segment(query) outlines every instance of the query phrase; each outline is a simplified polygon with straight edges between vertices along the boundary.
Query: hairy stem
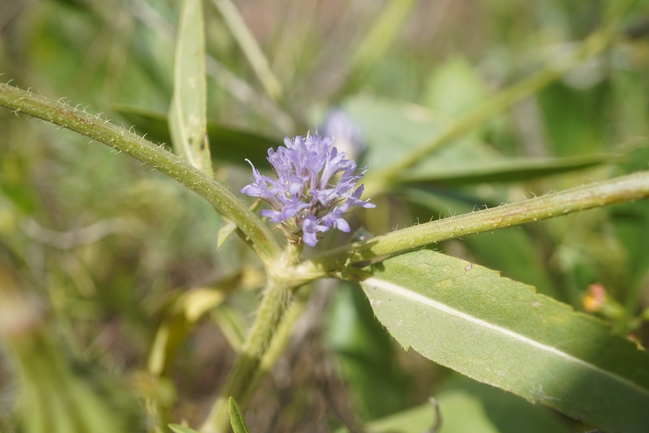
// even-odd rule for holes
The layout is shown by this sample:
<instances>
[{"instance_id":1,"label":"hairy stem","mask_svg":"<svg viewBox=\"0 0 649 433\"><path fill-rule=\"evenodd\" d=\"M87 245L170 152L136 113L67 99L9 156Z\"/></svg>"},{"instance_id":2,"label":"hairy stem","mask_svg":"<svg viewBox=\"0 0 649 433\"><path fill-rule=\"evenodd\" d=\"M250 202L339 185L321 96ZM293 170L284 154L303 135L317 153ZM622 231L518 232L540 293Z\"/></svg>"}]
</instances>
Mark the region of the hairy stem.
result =
<instances>
[{"instance_id":1,"label":"hairy stem","mask_svg":"<svg viewBox=\"0 0 649 433\"><path fill-rule=\"evenodd\" d=\"M585 60L601 53L614 40L616 27L621 17L633 0L624 0L616 3L615 7L611 10L605 25L600 29L592 34L577 48L568 56L559 59L547 65L544 69L529 77L496 94L442 131L429 142L424 143L401 159L385 168L370 173L365 177L366 194L371 197L390 189L390 184L402 172L418 163L442 146L473 130L491 118L525 98L536 93L561 77L569 70L577 66Z\"/></svg>"},{"instance_id":2,"label":"hairy stem","mask_svg":"<svg viewBox=\"0 0 649 433\"><path fill-rule=\"evenodd\" d=\"M245 401L251 392L254 380L259 371L262 360L278 327L281 320L289 306L292 295L292 290L269 280L264 295L258 314L246 340L242 347L232 373L213 406L206 420L200 430L206 433L224 433L229 431L229 397L233 398L239 402Z\"/></svg>"},{"instance_id":3,"label":"hairy stem","mask_svg":"<svg viewBox=\"0 0 649 433\"><path fill-rule=\"evenodd\" d=\"M299 269L306 279L318 278L330 273L341 271L344 267L367 260L413 249L446 240L554 217L598 207L649 197L649 170L585 186L579 187L533 199L434 221L400 230L328 251L300 264Z\"/></svg>"},{"instance_id":4,"label":"hairy stem","mask_svg":"<svg viewBox=\"0 0 649 433\"><path fill-rule=\"evenodd\" d=\"M270 367L269 363L275 360L282 343L271 344L275 337L286 338L287 329L280 325L291 303L293 296L293 291L300 285L292 277L292 268L298 260L303 246L288 244L276 267L268 270L269 277L259 309L257 316L242 347L231 375L221 391L201 429L205 433L224 433L229 431L229 398L231 397L243 405L261 377Z\"/></svg>"},{"instance_id":5,"label":"hairy stem","mask_svg":"<svg viewBox=\"0 0 649 433\"><path fill-rule=\"evenodd\" d=\"M257 216L242 202L238 199L224 186L206 174L175 155L135 134L112 124L106 120L56 101L4 84L0 84L0 105L13 110L17 115L21 112L82 134L127 154L151 166L173 178L207 200L222 215L235 223L258 254L267 267L272 267L276 259L281 253L281 249L271 232Z\"/></svg>"}]
</instances>

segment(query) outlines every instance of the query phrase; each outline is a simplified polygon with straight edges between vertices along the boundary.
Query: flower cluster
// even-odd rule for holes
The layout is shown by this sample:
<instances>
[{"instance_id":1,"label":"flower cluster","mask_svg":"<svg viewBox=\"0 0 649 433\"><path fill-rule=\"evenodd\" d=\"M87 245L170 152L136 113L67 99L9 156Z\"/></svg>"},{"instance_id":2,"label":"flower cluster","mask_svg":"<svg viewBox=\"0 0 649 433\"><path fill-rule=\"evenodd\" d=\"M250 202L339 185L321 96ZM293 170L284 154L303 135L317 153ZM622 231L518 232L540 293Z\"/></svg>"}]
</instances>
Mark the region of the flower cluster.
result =
<instances>
[{"instance_id":1,"label":"flower cluster","mask_svg":"<svg viewBox=\"0 0 649 433\"><path fill-rule=\"evenodd\" d=\"M302 241L312 247L318 242L320 234L329 230L332 226L344 232L350 232L350 226L342 216L352 207L372 208L376 205L360 199L364 189L363 185L355 188L357 182L367 170L356 173L357 165L353 160L346 159L346 154L333 147L333 139L329 137L320 137L317 132L313 135L307 134L306 138L299 136L292 140L287 137L284 142L286 147L280 146L275 152L272 148L268 150L268 159L277 177L275 180L263 175L248 161L252 167L254 182L244 187L240 192L266 200L273 209L262 210L262 214L272 222L277 223L291 242L298 243ZM341 178L336 176L342 171Z\"/></svg>"}]
</instances>

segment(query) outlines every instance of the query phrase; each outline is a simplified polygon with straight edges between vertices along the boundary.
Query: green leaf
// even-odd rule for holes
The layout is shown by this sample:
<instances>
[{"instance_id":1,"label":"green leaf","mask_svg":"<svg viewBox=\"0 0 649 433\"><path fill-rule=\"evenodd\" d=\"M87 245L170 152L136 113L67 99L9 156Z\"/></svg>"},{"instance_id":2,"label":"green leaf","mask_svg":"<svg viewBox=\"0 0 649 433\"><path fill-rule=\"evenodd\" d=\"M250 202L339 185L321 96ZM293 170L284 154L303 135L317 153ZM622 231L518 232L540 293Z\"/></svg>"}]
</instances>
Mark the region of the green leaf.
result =
<instances>
[{"instance_id":1,"label":"green leaf","mask_svg":"<svg viewBox=\"0 0 649 433\"><path fill-rule=\"evenodd\" d=\"M229 408L230 420L232 428L235 433L249 433L249 430L245 422L245 420L238 405L234 399L235 398L229 397Z\"/></svg>"},{"instance_id":2,"label":"green leaf","mask_svg":"<svg viewBox=\"0 0 649 433\"><path fill-rule=\"evenodd\" d=\"M376 320L366 298L356 284L344 283L337 288L331 305L330 317L327 321L327 344L337 356L342 376L353 399L360 417L367 419L375 419L404 409L408 406L407 396L409 377L399 367L397 360L398 349L390 337Z\"/></svg>"},{"instance_id":3,"label":"green leaf","mask_svg":"<svg viewBox=\"0 0 649 433\"><path fill-rule=\"evenodd\" d=\"M168 424L169 428L175 433L199 433L199 432L186 426L181 425L177 424Z\"/></svg>"},{"instance_id":4,"label":"green leaf","mask_svg":"<svg viewBox=\"0 0 649 433\"><path fill-rule=\"evenodd\" d=\"M582 156L559 158L515 158L503 160L483 161L479 163L471 163L455 167L441 167L432 169L409 171L399 177L398 182L402 184L433 184L451 186L470 184L496 182L510 182L530 180L540 177L566 173L593 167L605 163L614 162L620 159L620 155L610 154L595 154Z\"/></svg>"},{"instance_id":5,"label":"green leaf","mask_svg":"<svg viewBox=\"0 0 649 433\"><path fill-rule=\"evenodd\" d=\"M257 75L268 96L275 101L281 99L283 91L280 82L271 70L268 60L262 51L254 36L236 7L231 0L211 0L224 18L224 22L239 45L250 64Z\"/></svg>"},{"instance_id":6,"label":"green leaf","mask_svg":"<svg viewBox=\"0 0 649 433\"><path fill-rule=\"evenodd\" d=\"M205 43L204 24L202 8L202 0L184 0L181 15L176 48L174 74L174 92L169 113L169 125L175 152L183 156L193 165L211 175L212 171L209 146L206 128L206 89L205 66Z\"/></svg>"},{"instance_id":7,"label":"green leaf","mask_svg":"<svg viewBox=\"0 0 649 433\"><path fill-rule=\"evenodd\" d=\"M413 8L418 2L415 0L392 0L386 4L380 14L377 18L356 49L354 54L350 60L350 69L357 70L362 73L367 72L375 63L384 54L400 31L404 28L404 23Z\"/></svg>"},{"instance_id":8,"label":"green leaf","mask_svg":"<svg viewBox=\"0 0 649 433\"><path fill-rule=\"evenodd\" d=\"M413 349L434 361L475 379L512 392L534 402L543 403L577 419L584 420L606 430L632 432L649 432L649 356L629 341L612 335L603 323L589 316L574 312L570 307L534 292L532 287L501 277L498 273L468 262L428 250L423 250L397 256L371 266L357 275L379 320L402 346Z\"/></svg>"},{"instance_id":9,"label":"green leaf","mask_svg":"<svg viewBox=\"0 0 649 433\"><path fill-rule=\"evenodd\" d=\"M411 105L406 105L402 102L362 96L349 98L342 103L342 108L361 128L369 146L365 159L371 162L372 171L387 166L409 150L415 148L419 143L431 139L443 128L438 119L433 117L428 109Z\"/></svg>"},{"instance_id":10,"label":"green leaf","mask_svg":"<svg viewBox=\"0 0 649 433\"><path fill-rule=\"evenodd\" d=\"M444 383L442 391L435 398L439 406L441 418L441 433L548 433L568 433L572 431L554 412L544 407L532 404L514 395L486 385L481 384L464 377L456 377ZM417 433L428 432L436 422L436 414L433 406L428 403L369 422L362 429L369 433ZM336 433L348 432L344 429L339 429Z\"/></svg>"},{"instance_id":11,"label":"green leaf","mask_svg":"<svg viewBox=\"0 0 649 433\"><path fill-rule=\"evenodd\" d=\"M422 143L431 140L449 124L448 119L437 115L425 107L387 99L361 96L346 99L342 105L343 110L361 127L368 145L368 150L365 155L365 160L371 162L371 170L375 171L389 165ZM457 140L453 145L439 150L416 167L416 172L432 172L450 167L462 167L468 164L479 165L487 161L503 157L494 149L474 138Z\"/></svg>"},{"instance_id":12,"label":"green leaf","mask_svg":"<svg viewBox=\"0 0 649 433\"><path fill-rule=\"evenodd\" d=\"M249 167L245 160L247 158L256 166L262 167L266 162L267 150L271 147L277 147L282 141L250 132L208 122L207 128L212 158L216 161L224 161ZM113 109L136 126L137 133L146 134L147 139L163 143L171 143L167 117L165 114L128 105L114 104Z\"/></svg>"},{"instance_id":13,"label":"green leaf","mask_svg":"<svg viewBox=\"0 0 649 433\"><path fill-rule=\"evenodd\" d=\"M441 433L462 433L467 432L478 433L479 429L466 426L467 420L477 421L485 427L490 427L500 433L544 433L548 432L557 433L567 433L575 430L568 427L565 418L559 417L557 413L539 405L534 405L516 396L493 387L476 382L464 377L455 377L443 385L445 389L435 396L441 411L443 427ZM473 407L473 413L468 412Z\"/></svg>"},{"instance_id":14,"label":"green leaf","mask_svg":"<svg viewBox=\"0 0 649 433\"><path fill-rule=\"evenodd\" d=\"M506 276L535 286L540 293L562 300L562 294L555 289L546 269L545 263L527 230L523 227L510 227L490 232L486 232L466 237L462 240L478 258L480 263L486 266L501 270ZM404 191L404 196L411 201L429 209L433 215L455 214L465 214L470 212L474 209L473 204L448 196L418 189L409 188ZM493 253L494 245L498 245L498 254ZM476 198L475 203L479 202Z\"/></svg>"},{"instance_id":15,"label":"green leaf","mask_svg":"<svg viewBox=\"0 0 649 433\"><path fill-rule=\"evenodd\" d=\"M607 104L608 86L602 83L591 88L583 90L572 89L561 82L557 82L538 93L538 100L545 119L545 126L554 155L562 156L584 154L597 152L603 149L607 122L604 112L599 107Z\"/></svg>"},{"instance_id":16,"label":"green leaf","mask_svg":"<svg viewBox=\"0 0 649 433\"><path fill-rule=\"evenodd\" d=\"M453 118L460 117L486 100L487 94L484 83L477 70L466 58L459 56L447 61L435 69L428 82L425 94L425 105L435 111Z\"/></svg>"},{"instance_id":17,"label":"green leaf","mask_svg":"<svg viewBox=\"0 0 649 433\"><path fill-rule=\"evenodd\" d=\"M396 413L386 417L370 422L364 426L363 431L370 433L419 433L426 432L433 424L435 420L435 415L433 407L429 404L426 404ZM347 433L350 431L345 428L339 428L335 433ZM476 433L476 430L467 430L467 432Z\"/></svg>"},{"instance_id":18,"label":"green leaf","mask_svg":"<svg viewBox=\"0 0 649 433\"><path fill-rule=\"evenodd\" d=\"M217 249L221 250L220 249L223 244L230 236L230 235L236 231L237 227L233 222L229 222L219 229L217 239Z\"/></svg>"}]
</instances>

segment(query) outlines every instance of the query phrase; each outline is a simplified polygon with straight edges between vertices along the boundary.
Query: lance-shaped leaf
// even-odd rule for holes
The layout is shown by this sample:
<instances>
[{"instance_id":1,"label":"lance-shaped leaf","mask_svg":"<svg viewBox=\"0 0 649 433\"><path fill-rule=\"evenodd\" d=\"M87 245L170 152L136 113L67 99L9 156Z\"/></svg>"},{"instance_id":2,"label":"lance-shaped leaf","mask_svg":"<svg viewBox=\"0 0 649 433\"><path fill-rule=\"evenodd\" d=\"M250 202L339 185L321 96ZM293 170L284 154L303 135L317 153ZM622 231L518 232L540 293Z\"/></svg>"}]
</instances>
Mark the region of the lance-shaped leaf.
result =
<instances>
[{"instance_id":1,"label":"lance-shaped leaf","mask_svg":"<svg viewBox=\"0 0 649 433\"><path fill-rule=\"evenodd\" d=\"M250 433L242 413L238 405L234 399L231 396L229 399L229 408L230 420L232 428L235 433Z\"/></svg>"},{"instance_id":2,"label":"lance-shaped leaf","mask_svg":"<svg viewBox=\"0 0 649 433\"><path fill-rule=\"evenodd\" d=\"M398 182L402 184L416 184L459 185L492 182L508 182L523 181L545 176L556 175L589 168L606 163L615 162L621 159L620 155L606 154L596 154L573 157L555 158L520 158L483 162L479 164L471 164L455 167L440 168L432 171L428 168L424 170L411 170L398 178Z\"/></svg>"},{"instance_id":3,"label":"lance-shaped leaf","mask_svg":"<svg viewBox=\"0 0 649 433\"><path fill-rule=\"evenodd\" d=\"M533 402L543 403L577 419L584 420L610 432L649 432L649 356L629 341L612 335L603 323L589 316L575 312L569 307L545 296L536 294L532 287L501 277L498 273L471 263L428 250L423 250L397 256L376 264L356 275L362 284L377 317L397 341L406 348L412 348L432 360L475 379L517 394Z\"/></svg>"},{"instance_id":4,"label":"lance-shaped leaf","mask_svg":"<svg viewBox=\"0 0 649 433\"><path fill-rule=\"evenodd\" d=\"M206 90L205 67L205 42L202 0L184 0L181 15L176 47L174 73L174 90L169 115L169 125L174 149L177 154L182 155L194 166L212 175L211 160L206 128Z\"/></svg>"},{"instance_id":5,"label":"lance-shaped leaf","mask_svg":"<svg viewBox=\"0 0 649 433\"><path fill-rule=\"evenodd\" d=\"M266 164L267 150L271 147L277 147L278 143L281 143L281 139L262 135L252 131L235 128L222 124L207 122L207 132L211 155L214 161L225 161L243 166L247 169L251 166L245 160L249 159L255 166ZM129 122L135 126L136 131L140 134L145 134L150 141L161 143L171 143L168 119L166 114L138 107L121 104L113 104L112 108Z\"/></svg>"}]
</instances>

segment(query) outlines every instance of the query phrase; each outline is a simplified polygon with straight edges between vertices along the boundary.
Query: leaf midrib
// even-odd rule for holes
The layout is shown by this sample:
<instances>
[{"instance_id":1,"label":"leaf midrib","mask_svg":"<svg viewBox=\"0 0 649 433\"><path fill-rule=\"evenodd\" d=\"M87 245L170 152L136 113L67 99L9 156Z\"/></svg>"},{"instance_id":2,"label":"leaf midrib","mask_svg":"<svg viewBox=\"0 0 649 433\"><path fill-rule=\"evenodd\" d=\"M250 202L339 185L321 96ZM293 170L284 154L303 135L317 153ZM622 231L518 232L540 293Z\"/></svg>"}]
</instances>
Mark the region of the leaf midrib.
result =
<instances>
[{"instance_id":1,"label":"leaf midrib","mask_svg":"<svg viewBox=\"0 0 649 433\"><path fill-rule=\"evenodd\" d=\"M445 304L422 295L406 289L400 286L376 277L369 277L362 281L362 284L372 289L380 289L411 300L434 308L442 312L499 333L530 345L539 349L553 354L597 372L610 377L617 381L637 390L643 394L649 396L649 390L643 388L626 378L613 373L558 349L539 342L527 336L516 333L511 330L488 322L466 313L452 308Z\"/></svg>"}]
</instances>

